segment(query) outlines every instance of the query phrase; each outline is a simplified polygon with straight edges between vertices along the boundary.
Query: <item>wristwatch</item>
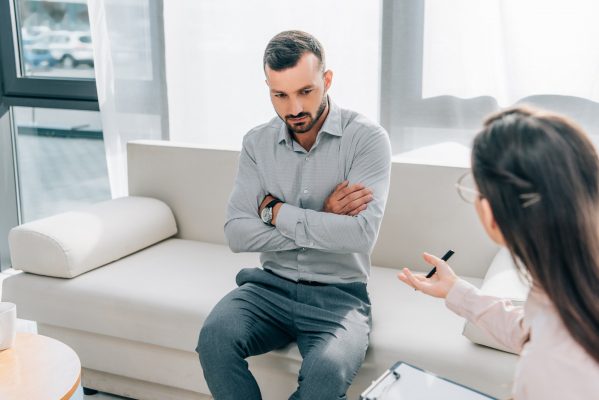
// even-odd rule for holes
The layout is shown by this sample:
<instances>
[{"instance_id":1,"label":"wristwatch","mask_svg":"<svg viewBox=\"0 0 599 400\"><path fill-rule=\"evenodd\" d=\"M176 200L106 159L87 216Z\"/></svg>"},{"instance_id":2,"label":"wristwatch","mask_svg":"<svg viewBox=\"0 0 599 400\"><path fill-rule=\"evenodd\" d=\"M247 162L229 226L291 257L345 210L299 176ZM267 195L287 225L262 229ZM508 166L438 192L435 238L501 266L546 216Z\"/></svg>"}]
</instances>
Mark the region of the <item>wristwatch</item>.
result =
<instances>
[{"instance_id":1,"label":"wristwatch","mask_svg":"<svg viewBox=\"0 0 599 400\"><path fill-rule=\"evenodd\" d=\"M282 201L278 199L275 199L271 201L262 209L260 216L263 222L268 225L273 226L272 224L273 214L273 207L278 203L282 203Z\"/></svg>"}]
</instances>

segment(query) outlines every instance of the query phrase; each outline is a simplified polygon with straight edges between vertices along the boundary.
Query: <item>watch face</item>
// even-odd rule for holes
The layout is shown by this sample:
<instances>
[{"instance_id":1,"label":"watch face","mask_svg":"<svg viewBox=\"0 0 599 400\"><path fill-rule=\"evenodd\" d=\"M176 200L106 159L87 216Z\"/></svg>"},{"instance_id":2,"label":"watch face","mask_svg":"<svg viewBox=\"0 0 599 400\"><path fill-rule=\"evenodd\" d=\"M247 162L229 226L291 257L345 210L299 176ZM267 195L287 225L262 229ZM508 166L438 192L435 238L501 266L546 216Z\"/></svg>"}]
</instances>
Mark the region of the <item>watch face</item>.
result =
<instances>
[{"instance_id":1,"label":"watch face","mask_svg":"<svg viewBox=\"0 0 599 400\"><path fill-rule=\"evenodd\" d=\"M262 210L261 214L261 218L264 223L270 224L272 220L272 208L270 207L266 207Z\"/></svg>"}]
</instances>

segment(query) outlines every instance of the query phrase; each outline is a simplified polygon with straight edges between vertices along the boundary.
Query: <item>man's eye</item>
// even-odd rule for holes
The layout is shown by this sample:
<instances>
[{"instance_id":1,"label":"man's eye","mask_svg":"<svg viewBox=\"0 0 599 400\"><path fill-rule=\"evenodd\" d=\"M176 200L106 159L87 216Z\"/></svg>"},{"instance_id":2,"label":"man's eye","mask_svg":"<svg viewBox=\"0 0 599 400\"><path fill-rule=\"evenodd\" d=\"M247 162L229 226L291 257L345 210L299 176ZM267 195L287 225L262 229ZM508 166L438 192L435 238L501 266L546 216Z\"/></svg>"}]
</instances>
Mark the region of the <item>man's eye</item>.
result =
<instances>
[{"instance_id":1,"label":"man's eye","mask_svg":"<svg viewBox=\"0 0 599 400\"><path fill-rule=\"evenodd\" d=\"M284 98L286 95L282 93L275 93L274 96L278 98Z\"/></svg>"},{"instance_id":2,"label":"man's eye","mask_svg":"<svg viewBox=\"0 0 599 400\"><path fill-rule=\"evenodd\" d=\"M312 89L306 89L301 92L303 93L301 94L306 95L312 92L314 90Z\"/></svg>"}]
</instances>

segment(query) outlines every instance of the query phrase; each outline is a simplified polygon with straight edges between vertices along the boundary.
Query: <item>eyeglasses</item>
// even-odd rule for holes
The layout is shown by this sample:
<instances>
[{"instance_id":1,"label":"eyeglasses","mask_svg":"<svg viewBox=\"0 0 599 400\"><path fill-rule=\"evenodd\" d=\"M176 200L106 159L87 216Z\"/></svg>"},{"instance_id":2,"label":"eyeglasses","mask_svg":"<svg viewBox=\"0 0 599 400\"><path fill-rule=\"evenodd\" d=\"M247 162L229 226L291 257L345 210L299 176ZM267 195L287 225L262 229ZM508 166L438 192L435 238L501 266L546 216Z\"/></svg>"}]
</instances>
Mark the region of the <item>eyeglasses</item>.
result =
<instances>
[{"instance_id":1,"label":"eyeglasses","mask_svg":"<svg viewBox=\"0 0 599 400\"><path fill-rule=\"evenodd\" d=\"M460 197L467 203L473 204L480 198L484 197L476 188L476 183L470 170L468 172L461 176L456 183L455 186ZM541 196L539 193L531 192L518 195L523 208L527 208L541 201Z\"/></svg>"},{"instance_id":2,"label":"eyeglasses","mask_svg":"<svg viewBox=\"0 0 599 400\"><path fill-rule=\"evenodd\" d=\"M475 203L477 199L482 197L481 193L476 189L476 184L473 176L470 170L468 172L461 176L455 184L458 194L464 201L471 204Z\"/></svg>"}]
</instances>

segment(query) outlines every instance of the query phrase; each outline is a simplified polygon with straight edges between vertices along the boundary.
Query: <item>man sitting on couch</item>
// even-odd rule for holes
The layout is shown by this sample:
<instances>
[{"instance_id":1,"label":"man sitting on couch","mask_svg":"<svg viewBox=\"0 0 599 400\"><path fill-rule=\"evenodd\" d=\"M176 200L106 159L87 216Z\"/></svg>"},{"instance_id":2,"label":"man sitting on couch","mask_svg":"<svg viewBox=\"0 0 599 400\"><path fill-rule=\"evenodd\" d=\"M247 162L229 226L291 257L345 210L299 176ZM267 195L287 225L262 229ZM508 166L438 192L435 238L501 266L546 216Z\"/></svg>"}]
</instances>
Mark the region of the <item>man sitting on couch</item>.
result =
<instances>
[{"instance_id":1,"label":"man sitting on couch","mask_svg":"<svg viewBox=\"0 0 599 400\"><path fill-rule=\"evenodd\" d=\"M266 353L295 341L303 358L298 387L291 399L343 399L365 356L370 328L370 303L366 286L370 268L370 256L378 234L388 193L390 174L390 146L388 136L383 128L355 112L340 108L331 101L327 93L331 85L333 73L325 67L324 51L316 38L301 31L286 31L275 36L266 47L263 64L272 103L278 117L251 130L244 138L235 185L228 204L225 233L233 252L261 252L262 268L244 269L236 276L238 287L223 298L212 310L201 330L197 349L208 386L215 399L261 399L260 390L245 361L247 357Z\"/></svg>"}]
</instances>

